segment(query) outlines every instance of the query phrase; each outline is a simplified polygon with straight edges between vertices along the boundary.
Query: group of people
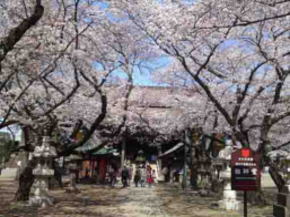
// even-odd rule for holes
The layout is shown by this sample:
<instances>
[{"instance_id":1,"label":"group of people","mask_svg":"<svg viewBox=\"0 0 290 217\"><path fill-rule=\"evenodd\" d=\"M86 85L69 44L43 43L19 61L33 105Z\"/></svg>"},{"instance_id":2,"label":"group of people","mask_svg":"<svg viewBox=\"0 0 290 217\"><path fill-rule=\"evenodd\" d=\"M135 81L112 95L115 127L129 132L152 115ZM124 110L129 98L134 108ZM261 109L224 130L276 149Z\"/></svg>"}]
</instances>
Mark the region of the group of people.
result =
<instances>
[{"instance_id":1,"label":"group of people","mask_svg":"<svg viewBox=\"0 0 290 217\"><path fill-rule=\"evenodd\" d=\"M133 179L136 187L138 187L140 184L140 187L145 187L146 183L147 183L150 188L154 182L155 177L156 179L156 174L155 170L152 169L150 165L149 164L146 168L144 165L140 165L139 167L138 165L135 171ZM129 168L126 166L125 165L121 172L121 179L123 186L124 187L128 187L130 182L131 176Z\"/></svg>"},{"instance_id":2,"label":"group of people","mask_svg":"<svg viewBox=\"0 0 290 217\"><path fill-rule=\"evenodd\" d=\"M154 181L156 178L156 174L155 170L152 169L149 164L145 169L145 166L143 165L139 165L141 166L137 167L134 177L134 182L136 187L138 187L140 183L140 187L145 187L145 183L147 183L150 188L154 182Z\"/></svg>"}]
</instances>

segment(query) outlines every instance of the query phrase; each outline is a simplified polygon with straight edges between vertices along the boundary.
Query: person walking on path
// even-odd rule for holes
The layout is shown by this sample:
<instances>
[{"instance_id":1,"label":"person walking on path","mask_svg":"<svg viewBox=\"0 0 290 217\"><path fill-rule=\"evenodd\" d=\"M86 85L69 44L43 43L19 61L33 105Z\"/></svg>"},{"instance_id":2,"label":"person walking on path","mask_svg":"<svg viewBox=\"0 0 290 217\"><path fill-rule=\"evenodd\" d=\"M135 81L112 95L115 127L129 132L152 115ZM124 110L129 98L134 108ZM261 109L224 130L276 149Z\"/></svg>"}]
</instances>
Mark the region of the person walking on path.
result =
<instances>
[{"instance_id":1,"label":"person walking on path","mask_svg":"<svg viewBox=\"0 0 290 217\"><path fill-rule=\"evenodd\" d=\"M123 186L123 187L127 187L128 185L129 174L129 170L128 170L127 166L124 166L124 167L121 172L121 178Z\"/></svg>"},{"instance_id":2,"label":"person walking on path","mask_svg":"<svg viewBox=\"0 0 290 217\"><path fill-rule=\"evenodd\" d=\"M141 187L145 187L146 177L146 170L144 166L144 164L140 169L140 183Z\"/></svg>"},{"instance_id":3,"label":"person walking on path","mask_svg":"<svg viewBox=\"0 0 290 217\"><path fill-rule=\"evenodd\" d=\"M135 187L138 187L138 185L140 181L141 177L141 173L140 168L137 168L135 172L134 179Z\"/></svg>"},{"instance_id":4,"label":"person walking on path","mask_svg":"<svg viewBox=\"0 0 290 217\"><path fill-rule=\"evenodd\" d=\"M153 182L152 171L152 169L150 165L148 165L147 168L147 182L149 187L151 187Z\"/></svg>"},{"instance_id":5,"label":"person walking on path","mask_svg":"<svg viewBox=\"0 0 290 217\"><path fill-rule=\"evenodd\" d=\"M109 182L111 187L114 187L116 183L117 175L117 169L115 168L111 165L109 168Z\"/></svg>"}]
</instances>

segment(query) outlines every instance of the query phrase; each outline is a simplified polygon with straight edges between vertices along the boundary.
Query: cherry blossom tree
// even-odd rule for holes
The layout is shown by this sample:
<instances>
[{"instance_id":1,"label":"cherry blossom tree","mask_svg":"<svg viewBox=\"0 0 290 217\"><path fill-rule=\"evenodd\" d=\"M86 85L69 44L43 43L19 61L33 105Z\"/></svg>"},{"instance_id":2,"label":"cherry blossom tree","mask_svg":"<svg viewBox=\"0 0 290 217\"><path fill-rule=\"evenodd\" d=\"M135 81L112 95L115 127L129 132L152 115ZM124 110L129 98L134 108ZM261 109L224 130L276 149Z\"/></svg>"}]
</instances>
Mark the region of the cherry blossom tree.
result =
<instances>
[{"instance_id":1,"label":"cherry blossom tree","mask_svg":"<svg viewBox=\"0 0 290 217\"><path fill-rule=\"evenodd\" d=\"M75 132L84 125L89 129L81 141L61 140L52 141L52 145L56 146L59 157L69 155L77 148L85 144L87 140L94 136L95 131L106 116L108 106L116 104L124 88L125 94L122 108L126 110L128 106L127 100L132 90L132 74L135 67L141 67L142 62L145 58L141 51L142 39L125 25L119 25L106 14L103 8L94 1L37 1L36 6L34 1L14 1L1 5L6 17L6 22L1 23L1 33L3 37L4 50L1 54L1 69L0 114L3 118L0 128L16 123L23 127L25 138L25 145L16 150L23 149L29 152L33 151L35 145L41 144L41 138L45 132L57 139L59 134L70 135L74 137ZM35 163L31 159L20 177L20 185L16 196L16 200L27 200L30 188L33 182L32 169ZM111 78L112 72L127 74L128 80L119 89L118 97L109 99L109 105L107 95L110 90L110 86L104 87ZM34 17L35 7L41 7L44 11L38 19L25 28L21 34L17 26L23 21L26 26L30 15ZM126 115L123 115L120 131L126 121ZM15 37L13 31L21 35ZM16 37L14 41L10 42L9 39ZM5 45L7 40L11 44ZM16 29L12 27L16 24Z\"/></svg>"},{"instance_id":2,"label":"cherry blossom tree","mask_svg":"<svg viewBox=\"0 0 290 217\"><path fill-rule=\"evenodd\" d=\"M283 187L283 181L277 172L275 166L267 156L269 150L276 149L289 143L289 138L284 129L289 123L288 95L289 55L288 37L289 29L289 9L290 5L288 1L204 1L135 1L125 0L112 3L112 11L116 10L138 27L147 36L150 43L157 47L165 54L173 59L167 70L175 69L175 73L181 74L185 77L190 78L192 86L197 86L207 97L218 113L219 117L218 125L213 130L230 134L235 144L238 142L244 145L249 144L264 155L264 163L271 166L270 172L279 189ZM203 129L208 131L213 129Z\"/></svg>"}]
</instances>

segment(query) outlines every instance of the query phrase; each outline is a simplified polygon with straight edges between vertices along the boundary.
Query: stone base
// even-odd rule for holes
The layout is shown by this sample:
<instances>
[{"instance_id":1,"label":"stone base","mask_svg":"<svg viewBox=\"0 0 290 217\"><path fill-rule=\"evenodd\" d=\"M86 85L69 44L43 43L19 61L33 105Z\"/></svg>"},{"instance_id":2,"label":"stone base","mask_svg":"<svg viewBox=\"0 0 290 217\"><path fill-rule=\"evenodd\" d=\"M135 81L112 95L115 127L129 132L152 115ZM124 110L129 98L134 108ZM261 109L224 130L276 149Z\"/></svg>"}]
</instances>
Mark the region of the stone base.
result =
<instances>
[{"instance_id":1,"label":"stone base","mask_svg":"<svg viewBox=\"0 0 290 217\"><path fill-rule=\"evenodd\" d=\"M281 206L289 207L290 209L290 194L288 193L278 193L277 196L277 204Z\"/></svg>"},{"instance_id":2,"label":"stone base","mask_svg":"<svg viewBox=\"0 0 290 217\"><path fill-rule=\"evenodd\" d=\"M48 206L52 206L54 202L54 199L50 197L46 196L35 196L31 198L30 197L29 204L29 205L34 206L42 207L43 208Z\"/></svg>"},{"instance_id":3,"label":"stone base","mask_svg":"<svg viewBox=\"0 0 290 217\"><path fill-rule=\"evenodd\" d=\"M277 204L274 204L273 209L273 216L276 217L290 217L290 194L286 192L284 188L283 191L284 192L286 193L278 193L277 196Z\"/></svg>"},{"instance_id":4,"label":"stone base","mask_svg":"<svg viewBox=\"0 0 290 217\"><path fill-rule=\"evenodd\" d=\"M231 189L231 184L228 182L227 181L223 192L223 200L221 200L217 203L219 203L219 207L228 210L240 210L241 208L241 202L237 200L237 195L236 191L232 190Z\"/></svg>"},{"instance_id":5,"label":"stone base","mask_svg":"<svg viewBox=\"0 0 290 217\"><path fill-rule=\"evenodd\" d=\"M234 199L222 199L224 200L220 200L218 203L219 207L226 210L233 210L237 211L241 209L241 202Z\"/></svg>"},{"instance_id":6,"label":"stone base","mask_svg":"<svg viewBox=\"0 0 290 217\"><path fill-rule=\"evenodd\" d=\"M273 207L273 217L289 217L289 213L287 208L286 207L274 204Z\"/></svg>"}]
</instances>

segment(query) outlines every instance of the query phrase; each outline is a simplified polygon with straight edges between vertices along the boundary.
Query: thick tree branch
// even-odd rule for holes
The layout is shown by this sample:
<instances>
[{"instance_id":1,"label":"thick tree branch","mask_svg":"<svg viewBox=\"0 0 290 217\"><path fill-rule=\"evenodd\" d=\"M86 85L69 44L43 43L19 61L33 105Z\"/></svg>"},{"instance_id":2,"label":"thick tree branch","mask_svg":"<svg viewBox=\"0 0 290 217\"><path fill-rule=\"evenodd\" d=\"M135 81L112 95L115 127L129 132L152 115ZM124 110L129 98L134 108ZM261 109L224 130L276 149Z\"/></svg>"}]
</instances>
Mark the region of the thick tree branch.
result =
<instances>
[{"instance_id":1,"label":"thick tree branch","mask_svg":"<svg viewBox=\"0 0 290 217\"><path fill-rule=\"evenodd\" d=\"M71 144L63 151L59 153L61 157L62 156L67 156L71 154L75 149L84 145L91 137L100 124L105 118L107 111L107 97L99 88L97 91L99 94L101 98L101 104L102 104L101 108L101 112L90 127L88 131L84 136L84 138L80 141L76 143Z\"/></svg>"},{"instance_id":2,"label":"thick tree branch","mask_svg":"<svg viewBox=\"0 0 290 217\"><path fill-rule=\"evenodd\" d=\"M240 109L243 102L244 101L249 89L250 85L251 85L255 74L261 66L262 66L267 62L265 61L261 63L260 63L255 67L251 70L250 75L246 84L243 91L237 95L237 98L235 108L233 109L232 116L233 120L236 122L238 118ZM241 121L240 124L242 123Z\"/></svg>"},{"instance_id":3,"label":"thick tree branch","mask_svg":"<svg viewBox=\"0 0 290 217\"><path fill-rule=\"evenodd\" d=\"M29 17L28 18L23 20L18 26L10 30L7 37L6 37L1 41L0 42L0 64L5 58L9 51L13 50L13 49L15 45L23 36L27 31L28 30L38 22L43 15L44 11L44 7L41 4L41 0L36 0L36 3L33 14Z\"/></svg>"}]
</instances>

